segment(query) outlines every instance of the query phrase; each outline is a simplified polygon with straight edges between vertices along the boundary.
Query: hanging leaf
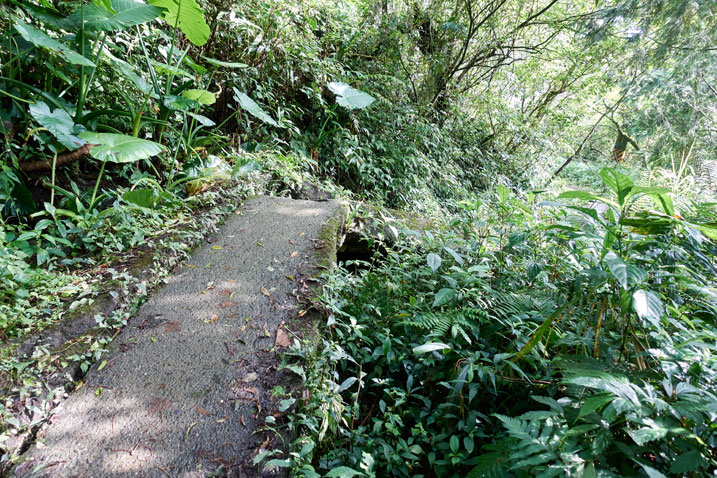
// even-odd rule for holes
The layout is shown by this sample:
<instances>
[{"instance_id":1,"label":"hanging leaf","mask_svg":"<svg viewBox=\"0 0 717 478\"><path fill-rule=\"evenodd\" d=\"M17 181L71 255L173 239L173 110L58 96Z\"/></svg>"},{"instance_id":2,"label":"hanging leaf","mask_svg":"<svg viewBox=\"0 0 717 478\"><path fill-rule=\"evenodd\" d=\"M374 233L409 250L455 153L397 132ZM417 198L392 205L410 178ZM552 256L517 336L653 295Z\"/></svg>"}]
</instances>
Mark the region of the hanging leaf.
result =
<instances>
[{"instance_id":1,"label":"hanging leaf","mask_svg":"<svg viewBox=\"0 0 717 478\"><path fill-rule=\"evenodd\" d=\"M180 29L186 36L188 40L196 46L203 46L207 41L210 34L210 29L205 20L203 11L195 0L148 0L151 5L165 9L163 16L164 20L169 24Z\"/></svg>"},{"instance_id":2,"label":"hanging leaf","mask_svg":"<svg viewBox=\"0 0 717 478\"><path fill-rule=\"evenodd\" d=\"M88 59L37 29L29 25L18 19L14 26L20 35L27 41L39 48L43 48L48 50L70 63L83 66L94 67L94 63Z\"/></svg>"},{"instance_id":3,"label":"hanging leaf","mask_svg":"<svg viewBox=\"0 0 717 478\"><path fill-rule=\"evenodd\" d=\"M443 343L427 343L420 346L414 347L412 351L416 354L421 354L435 351L444 350L451 350L451 346Z\"/></svg>"},{"instance_id":4,"label":"hanging leaf","mask_svg":"<svg viewBox=\"0 0 717 478\"><path fill-rule=\"evenodd\" d=\"M647 272L640 268L632 264L627 264L616 254L612 250L605 255L605 260L612 275L619 281L622 286L626 289L632 286L640 284L647 279Z\"/></svg>"},{"instance_id":5,"label":"hanging leaf","mask_svg":"<svg viewBox=\"0 0 717 478\"><path fill-rule=\"evenodd\" d=\"M85 144L85 141L75 135L85 130L81 125L75 125L73 120L69 114L60 108L51 111L48 105L43 102L38 102L29 106L30 114L40 125L48 130L59 142L70 150L74 150L79 148Z\"/></svg>"},{"instance_id":6,"label":"hanging leaf","mask_svg":"<svg viewBox=\"0 0 717 478\"><path fill-rule=\"evenodd\" d=\"M132 0L112 0L110 10L105 5L98 2L88 4L84 8L84 22L86 31L111 31L122 30L151 21L160 16L163 11L161 8ZM70 19L80 25L82 21L82 14L79 9L70 15Z\"/></svg>"},{"instance_id":7,"label":"hanging leaf","mask_svg":"<svg viewBox=\"0 0 717 478\"><path fill-rule=\"evenodd\" d=\"M659 326L662 317L664 313L664 307L659 297L654 292L646 290L638 290L633 293L633 307L639 318L649 321L654 326Z\"/></svg>"},{"instance_id":8,"label":"hanging leaf","mask_svg":"<svg viewBox=\"0 0 717 478\"><path fill-rule=\"evenodd\" d=\"M208 63L214 66L220 67L231 68L238 68L236 69L244 68L248 68L248 64L233 62L226 62L211 58L204 56L201 57Z\"/></svg>"},{"instance_id":9,"label":"hanging leaf","mask_svg":"<svg viewBox=\"0 0 717 478\"><path fill-rule=\"evenodd\" d=\"M264 110L246 94L234 88L234 99L238 102L240 107L255 117L268 124L279 127L277 122Z\"/></svg>"},{"instance_id":10,"label":"hanging leaf","mask_svg":"<svg viewBox=\"0 0 717 478\"><path fill-rule=\"evenodd\" d=\"M442 262L441 257L434 253L429 253L427 257L427 262L429 266L432 270L434 272L436 272L441 265Z\"/></svg>"},{"instance_id":11,"label":"hanging leaf","mask_svg":"<svg viewBox=\"0 0 717 478\"><path fill-rule=\"evenodd\" d=\"M216 95L206 90L198 89L189 89L182 92L182 96L189 99L194 100L204 105L210 105L216 103Z\"/></svg>"},{"instance_id":12,"label":"hanging leaf","mask_svg":"<svg viewBox=\"0 0 717 478\"><path fill-rule=\"evenodd\" d=\"M339 82L330 82L328 85L329 89L335 94L337 103L342 106L351 110L365 108L371 105L376 100L371 95L353 88L347 84Z\"/></svg>"},{"instance_id":13,"label":"hanging leaf","mask_svg":"<svg viewBox=\"0 0 717 478\"><path fill-rule=\"evenodd\" d=\"M160 153L164 148L164 146L154 142L127 135L108 133L102 133L86 132L79 135L83 140L93 145L90 152L93 157L101 161L107 161L117 163L127 163L134 162L154 156Z\"/></svg>"}]
</instances>

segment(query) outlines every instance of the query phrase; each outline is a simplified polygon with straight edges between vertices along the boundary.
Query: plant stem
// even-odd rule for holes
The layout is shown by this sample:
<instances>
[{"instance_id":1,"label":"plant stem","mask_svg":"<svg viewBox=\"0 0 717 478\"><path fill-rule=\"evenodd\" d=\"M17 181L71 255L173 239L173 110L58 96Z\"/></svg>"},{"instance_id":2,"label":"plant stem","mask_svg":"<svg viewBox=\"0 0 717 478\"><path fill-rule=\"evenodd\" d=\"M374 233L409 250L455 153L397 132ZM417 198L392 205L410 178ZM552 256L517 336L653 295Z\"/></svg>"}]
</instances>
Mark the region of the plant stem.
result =
<instances>
[{"instance_id":1,"label":"plant stem","mask_svg":"<svg viewBox=\"0 0 717 478\"><path fill-rule=\"evenodd\" d=\"M56 170L57 152L55 152L53 157L51 175L51 182L52 186L51 191L50 203L54 208L54 198L55 192L54 185L55 187Z\"/></svg>"},{"instance_id":2,"label":"plant stem","mask_svg":"<svg viewBox=\"0 0 717 478\"><path fill-rule=\"evenodd\" d=\"M91 213L95 200L97 191L103 174L106 163L106 161L102 161L102 164L93 192L88 208Z\"/></svg>"}]
</instances>

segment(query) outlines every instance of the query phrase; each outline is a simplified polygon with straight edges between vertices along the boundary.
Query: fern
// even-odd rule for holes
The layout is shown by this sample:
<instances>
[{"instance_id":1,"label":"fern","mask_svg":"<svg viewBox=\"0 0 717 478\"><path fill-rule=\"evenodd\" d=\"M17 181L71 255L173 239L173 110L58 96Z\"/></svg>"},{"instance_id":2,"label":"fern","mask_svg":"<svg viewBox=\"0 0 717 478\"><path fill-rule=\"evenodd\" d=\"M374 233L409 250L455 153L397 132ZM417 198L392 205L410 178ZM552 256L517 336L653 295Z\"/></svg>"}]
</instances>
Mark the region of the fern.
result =
<instances>
[{"instance_id":1,"label":"fern","mask_svg":"<svg viewBox=\"0 0 717 478\"><path fill-rule=\"evenodd\" d=\"M471 336L475 337L479 337L479 323L489 318L488 312L481 309L471 308L464 308L460 309L454 309L439 313L430 312L402 320L399 324L417 329L420 331L439 337L445 337L449 332L454 339L460 335L468 344L472 343Z\"/></svg>"}]
</instances>

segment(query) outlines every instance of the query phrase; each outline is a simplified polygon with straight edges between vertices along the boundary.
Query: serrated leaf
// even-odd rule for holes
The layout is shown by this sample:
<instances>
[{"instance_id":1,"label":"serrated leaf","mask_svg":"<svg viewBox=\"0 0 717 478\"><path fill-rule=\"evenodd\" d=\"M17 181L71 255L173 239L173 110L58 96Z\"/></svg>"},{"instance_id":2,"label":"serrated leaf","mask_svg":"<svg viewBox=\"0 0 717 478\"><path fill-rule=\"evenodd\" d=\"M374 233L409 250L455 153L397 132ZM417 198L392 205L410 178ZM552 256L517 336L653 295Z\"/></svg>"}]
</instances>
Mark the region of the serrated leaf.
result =
<instances>
[{"instance_id":1,"label":"serrated leaf","mask_svg":"<svg viewBox=\"0 0 717 478\"><path fill-rule=\"evenodd\" d=\"M636 443L641 446L651 441L657 440L663 438L667 435L668 430L664 428L658 428L647 427L628 432L635 442Z\"/></svg>"},{"instance_id":2,"label":"serrated leaf","mask_svg":"<svg viewBox=\"0 0 717 478\"><path fill-rule=\"evenodd\" d=\"M188 40L196 46L203 46L207 41L210 34L210 29L205 20L203 11L195 0L149 0L149 4L166 9L163 15L164 20L170 25L178 27L186 36Z\"/></svg>"},{"instance_id":3,"label":"serrated leaf","mask_svg":"<svg viewBox=\"0 0 717 478\"><path fill-rule=\"evenodd\" d=\"M277 122L264 110L246 94L233 87L234 95L234 99L238 102L240 107L258 119L273 126L279 126Z\"/></svg>"},{"instance_id":4,"label":"serrated leaf","mask_svg":"<svg viewBox=\"0 0 717 478\"><path fill-rule=\"evenodd\" d=\"M375 98L368 94L352 87L347 84L340 82L331 82L328 84L329 90L336 95L336 100L339 105L352 110L366 108L375 102Z\"/></svg>"},{"instance_id":5,"label":"serrated leaf","mask_svg":"<svg viewBox=\"0 0 717 478\"><path fill-rule=\"evenodd\" d=\"M15 23L14 27L23 38L37 47L46 49L52 52L64 60L70 63L83 66L94 67L95 65L93 62L39 30L18 19Z\"/></svg>"},{"instance_id":6,"label":"serrated leaf","mask_svg":"<svg viewBox=\"0 0 717 478\"><path fill-rule=\"evenodd\" d=\"M157 143L127 135L108 133L100 133L86 132L78 135L89 144L97 145L91 148L91 155L98 160L119 163L128 163L137 161L151 157L160 153L165 147Z\"/></svg>"}]
</instances>

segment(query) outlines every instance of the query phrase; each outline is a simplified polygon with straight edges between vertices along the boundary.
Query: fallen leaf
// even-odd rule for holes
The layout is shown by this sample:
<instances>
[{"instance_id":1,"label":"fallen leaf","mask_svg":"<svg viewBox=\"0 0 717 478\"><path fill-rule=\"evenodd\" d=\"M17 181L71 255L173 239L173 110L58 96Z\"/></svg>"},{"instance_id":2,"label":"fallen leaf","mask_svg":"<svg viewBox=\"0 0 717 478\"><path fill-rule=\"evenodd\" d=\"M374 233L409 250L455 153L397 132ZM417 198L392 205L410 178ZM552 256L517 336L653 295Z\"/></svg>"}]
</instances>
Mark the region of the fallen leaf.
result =
<instances>
[{"instance_id":1,"label":"fallen leaf","mask_svg":"<svg viewBox=\"0 0 717 478\"><path fill-rule=\"evenodd\" d=\"M218 245L213 245L212 248L214 250L219 250L223 249L223 247Z\"/></svg>"},{"instance_id":2,"label":"fallen leaf","mask_svg":"<svg viewBox=\"0 0 717 478\"><path fill-rule=\"evenodd\" d=\"M290 239L289 242L290 244L295 245L296 245L296 242Z\"/></svg>"},{"instance_id":3,"label":"fallen leaf","mask_svg":"<svg viewBox=\"0 0 717 478\"><path fill-rule=\"evenodd\" d=\"M297 314L297 317L302 317L307 314L308 310L309 309L305 309L301 311Z\"/></svg>"},{"instance_id":4,"label":"fallen leaf","mask_svg":"<svg viewBox=\"0 0 717 478\"><path fill-rule=\"evenodd\" d=\"M295 257L298 253L298 251L293 251L289 256L289 258Z\"/></svg>"},{"instance_id":5,"label":"fallen leaf","mask_svg":"<svg viewBox=\"0 0 717 478\"><path fill-rule=\"evenodd\" d=\"M180 330L180 323L177 321L171 321L166 323L164 331L167 333L174 332Z\"/></svg>"},{"instance_id":6,"label":"fallen leaf","mask_svg":"<svg viewBox=\"0 0 717 478\"><path fill-rule=\"evenodd\" d=\"M198 266L191 264L185 264L186 267L191 268L195 268Z\"/></svg>"},{"instance_id":7,"label":"fallen leaf","mask_svg":"<svg viewBox=\"0 0 717 478\"><path fill-rule=\"evenodd\" d=\"M218 294L224 296L228 296L232 293L231 289L226 288L222 288L217 291Z\"/></svg>"},{"instance_id":8,"label":"fallen leaf","mask_svg":"<svg viewBox=\"0 0 717 478\"><path fill-rule=\"evenodd\" d=\"M269 297L271 295L269 291L264 287L260 287L260 291L265 295Z\"/></svg>"},{"instance_id":9,"label":"fallen leaf","mask_svg":"<svg viewBox=\"0 0 717 478\"><path fill-rule=\"evenodd\" d=\"M226 419L228 418L224 417L220 419L218 419L217 418L216 423L222 423L228 420Z\"/></svg>"},{"instance_id":10,"label":"fallen leaf","mask_svg":"<svg viewBox=\"0 0 717 478\"><path fill-rule=\"evenodd\" d=\"M241 381L245 383L248 383L256 381L258 378L258 373L254 372L250 372L252 373L248 373Z\"/></svg>"},{"instance_id":11,"label":"fallen leaf","mask_svg":"<svg viewBox=\"0 0 717 478\"><path fill-rule=\"evenodd\" d=\"M243 415L240 416L240 421L243 426L246 427L246 424L245 419Z\"/></svg>"},{"instance_id":12,"label":"fallen leaf","mask_svg":"<svg viewBox=\"0 0 717 478\"><path fill-rule=\"evenodd\" d=\"M300 236L304 236L305 234L305 232L302 232L298 235Z\"/></svg>"},{"instance_id":13,"label":"fallen leaf","mask_svg":"<svg viewBox=\"0 0 717 478\"><path fill-rule=\"evenodd\" d=\"M209 320L209 323L212 324L216 322L218 320L219 316L216 314L213 314Z\"/></svg>"},{"instance_id":14,"label":"fallen leaf","mask_svg":"<svg viewBox=\"0 0 717 478\"><path fill-rule=\"evenodd\" d=\"M291 344L290 339L288 333L281 327L276 330L275 346L287 347Z\"/></svg>"},{"instance_id":15,"label":"fallen leaf","mask_svg":"<svg viewBox=\"0 0 717 478\"><path fill-rule=\"evenodd\" d=\"M295 280L294 279L294 276L292 275L286 275L286 278L291 281Z\"/></svg>"},{"instance_id":16,"label":"fallen leaf","mask_svg":"<svg viewBox=\"0 0 717 478\"><path fill-rule=\"evenodd\" d=\"M223 302L218 305L223 309L236 305L236 302L229 300L227 300Z\"/></svg>"},{"instance_id":17,"label":"fallen leaf","mask_svg":"<svg viewBox=\"0 0 717 478\"><path fill-rule=\"evenodd\" d=\"M210 415L211 413L204 409L198 406L195 406L196 411L201 414L204 415Z\"/></svg>"}]
</instances>

